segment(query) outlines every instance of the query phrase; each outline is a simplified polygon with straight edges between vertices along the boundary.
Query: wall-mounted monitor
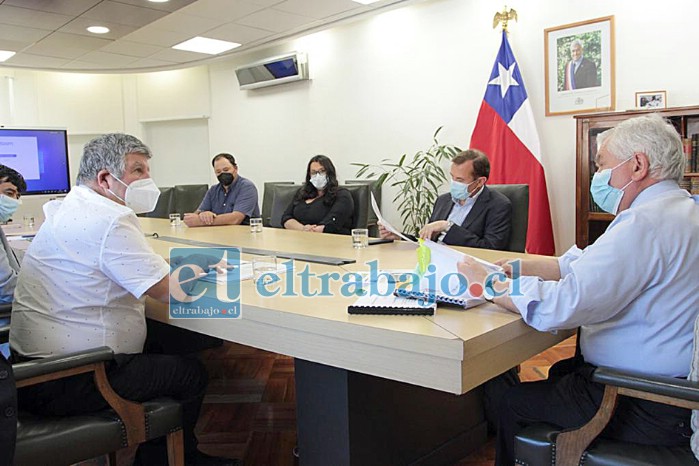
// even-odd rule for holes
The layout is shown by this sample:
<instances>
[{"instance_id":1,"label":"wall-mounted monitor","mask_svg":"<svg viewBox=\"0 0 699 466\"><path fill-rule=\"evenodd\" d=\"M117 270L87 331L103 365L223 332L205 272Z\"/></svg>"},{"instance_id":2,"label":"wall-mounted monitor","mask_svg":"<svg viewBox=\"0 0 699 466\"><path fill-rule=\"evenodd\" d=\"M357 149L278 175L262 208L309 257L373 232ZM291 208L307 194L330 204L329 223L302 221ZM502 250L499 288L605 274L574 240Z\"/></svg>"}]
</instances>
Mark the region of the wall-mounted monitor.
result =
<instances>
[{"instance_id":1,"label":"wall-mounted monitor","mask_svg":"<svg viewBox=\"0 0 699 466\"><path fill-rule=\"evenodd\" d=\"M0 163L16 170L22 174L27 184L27 190L24 194L58 194L67 193L70 189L70 180L67 135L66 129L28 129L6 128L0 127Z\"/></svg>"},{"instance_id":2,"label":"wall-mounted monitor","mask_svg":"<svg viewBox=\"0 0 699 466\"><path fill-rule=\"evenodd\" d=\"M240 67L235 70L241 89L253 89L296 81L309 79L307 56L303 53L293 52L288 54L266 59Z\"/></svg>"}]
</instances>

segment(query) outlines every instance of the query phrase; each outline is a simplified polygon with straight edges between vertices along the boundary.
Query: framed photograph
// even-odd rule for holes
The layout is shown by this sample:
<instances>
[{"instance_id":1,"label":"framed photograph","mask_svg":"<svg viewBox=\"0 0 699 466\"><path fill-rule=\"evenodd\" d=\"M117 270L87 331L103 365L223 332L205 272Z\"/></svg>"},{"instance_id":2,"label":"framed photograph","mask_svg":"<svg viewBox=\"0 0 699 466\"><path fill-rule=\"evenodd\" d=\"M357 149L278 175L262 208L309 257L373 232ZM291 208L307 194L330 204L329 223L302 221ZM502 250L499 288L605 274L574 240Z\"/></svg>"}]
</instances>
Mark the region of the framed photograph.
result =
<instances>
[{"instance_id":1,"label":"framed photograph","mask_svg":"<svg viewBox=\"0 0 699 466\"><path fill-rule=\"evenodd\" d=\"M615 109L614 30L614 15L545 29L545 56L546 116L599 111L609 111Z\"/></svg>"},{"instance_id":2,"label":"framed photograph","mask_svg":"<svg viewBox=\"0 0 699 466\"><path fill-rule=\"evenodd\" d=\"M640 109L667 108L667 98L666 91L652 91L636 92L635 97L636 107Z\"/></svg>"}]
</instances>

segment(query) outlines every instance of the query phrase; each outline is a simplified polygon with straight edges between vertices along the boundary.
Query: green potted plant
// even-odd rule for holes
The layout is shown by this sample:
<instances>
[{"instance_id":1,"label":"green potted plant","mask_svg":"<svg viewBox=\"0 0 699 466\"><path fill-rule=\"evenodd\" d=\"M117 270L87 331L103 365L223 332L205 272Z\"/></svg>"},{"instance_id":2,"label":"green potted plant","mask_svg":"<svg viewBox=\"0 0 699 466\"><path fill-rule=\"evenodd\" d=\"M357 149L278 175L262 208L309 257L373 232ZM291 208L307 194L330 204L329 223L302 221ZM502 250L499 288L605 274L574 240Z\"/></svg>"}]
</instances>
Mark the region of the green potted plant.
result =
<instances>
[{"instance_id":1,"label":"green potted plant","mask_svg":"<svg viewBox=\"0 0 699 466\"><path fill-rule=\"evenodd\" d=\"M421 228L428 220L437 197L439 188L444 182L448 181L447 174L443 166L445 161L449 161L462 150L452 145L440 144L437 137L443 127L438 127L433 136L433 144L425 151L419 151L410 158L404 153L396 164L389 159L384 159L378 164L369 164L355 163L351 165L359 166L356 177L376 178L379 186L389 181L391 187L395 187L399 190L393 200L397 207L406 233L417 234Z\"/></svg>"}]
</instances>

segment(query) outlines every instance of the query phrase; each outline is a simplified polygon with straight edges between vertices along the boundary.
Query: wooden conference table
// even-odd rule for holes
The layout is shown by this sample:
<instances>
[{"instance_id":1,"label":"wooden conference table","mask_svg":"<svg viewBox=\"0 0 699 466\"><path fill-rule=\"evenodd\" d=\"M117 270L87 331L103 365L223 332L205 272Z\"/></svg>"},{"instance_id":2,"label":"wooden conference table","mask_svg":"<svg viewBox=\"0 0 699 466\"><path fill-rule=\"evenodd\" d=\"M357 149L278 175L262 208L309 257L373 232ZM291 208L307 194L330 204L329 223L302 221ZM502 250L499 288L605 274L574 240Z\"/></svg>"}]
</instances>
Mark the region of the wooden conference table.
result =
<instances>
[{"instance_id":1,"label":"wooden conference table","mask_svg":"<svg viewBox=\"0 0 699 466\"><path fill-rule=\"evenodd\" d=\"M482 383L570 336L571 332L541 333L526 325L519 316L490 303L468 310L440 306L434 316L399 316L349 315L346 308L357 299L339 295L340 282L330 282L331 296L302 297L297 275L305 267L314 274L368 271L367 261L378 260L379 269L413 269L416 263L415 247L403 241L354 249L348 236L310 233L267 228L261 233L251 233L248 226L228 226L199 228L171 227L168 220L141 218L141 224L146 234L157 233L161 238L148 240L156 252L167 257L170 247L192 247L175 241L190 241L197 245L209 244L275 251L280 257L287 253L299 253L345 259L356 262L337 265L293 261L297 297L275 296L268 299L257 294L251 279L241 283L242 319L169 319L167 306L150 300L147 305L148 318L230 341L294 357L296 373L298 445L301 465L335 465L449 464L485 442L486 434L482 406ZM506 256L527 257L522 254L467 248L460 248L465 252L490 261ZM320 290L320 280L310 280L310 291Z\"/></svg>"}]
</instances>

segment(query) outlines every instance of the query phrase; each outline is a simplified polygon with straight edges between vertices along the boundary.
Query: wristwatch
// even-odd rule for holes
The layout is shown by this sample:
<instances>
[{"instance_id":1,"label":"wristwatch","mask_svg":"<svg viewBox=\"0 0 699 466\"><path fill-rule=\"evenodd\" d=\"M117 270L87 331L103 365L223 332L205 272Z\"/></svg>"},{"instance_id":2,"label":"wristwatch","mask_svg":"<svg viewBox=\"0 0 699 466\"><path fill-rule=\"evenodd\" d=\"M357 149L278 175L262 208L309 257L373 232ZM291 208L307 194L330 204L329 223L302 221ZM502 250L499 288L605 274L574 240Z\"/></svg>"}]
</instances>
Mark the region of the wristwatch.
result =
<instances>
[{"instance_id":1,"label":"wristwatch","mask_svg":"<svg viewBox=\"0 0 699 466\"><path fill-rule=\"evenodd\" d=\"M492 287L492 283L491 283L484 286L482 295L485 300L489 302L494 302L494 300L496 296L494 289Z\"/></svg>"}]
</instances>

